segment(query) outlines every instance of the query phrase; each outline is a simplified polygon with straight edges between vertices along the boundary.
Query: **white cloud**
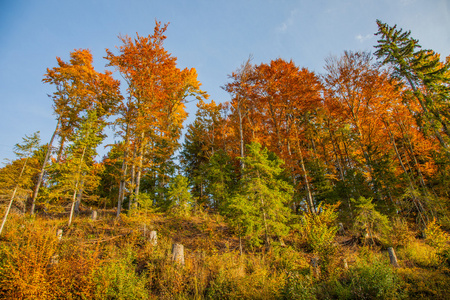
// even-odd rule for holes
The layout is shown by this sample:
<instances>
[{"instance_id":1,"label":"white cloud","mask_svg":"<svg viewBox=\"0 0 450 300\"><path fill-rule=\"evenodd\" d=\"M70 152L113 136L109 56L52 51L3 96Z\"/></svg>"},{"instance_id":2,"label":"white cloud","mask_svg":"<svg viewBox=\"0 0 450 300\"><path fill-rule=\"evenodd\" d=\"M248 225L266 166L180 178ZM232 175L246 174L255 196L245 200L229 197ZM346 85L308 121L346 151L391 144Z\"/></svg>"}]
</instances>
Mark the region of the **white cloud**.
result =
<instances>
[{"instance_id":1,"label":"white cloud","mask_svg":"<svg viewBox=\"0 0 450 300\"><path fill-rule=\"evenodd\" d=\"M372 34L368 34L363 36L364 35L358 34L355 38L361 43L366 42L364 41L370 40L373 36Z\"/></svg>"}]
</instances>

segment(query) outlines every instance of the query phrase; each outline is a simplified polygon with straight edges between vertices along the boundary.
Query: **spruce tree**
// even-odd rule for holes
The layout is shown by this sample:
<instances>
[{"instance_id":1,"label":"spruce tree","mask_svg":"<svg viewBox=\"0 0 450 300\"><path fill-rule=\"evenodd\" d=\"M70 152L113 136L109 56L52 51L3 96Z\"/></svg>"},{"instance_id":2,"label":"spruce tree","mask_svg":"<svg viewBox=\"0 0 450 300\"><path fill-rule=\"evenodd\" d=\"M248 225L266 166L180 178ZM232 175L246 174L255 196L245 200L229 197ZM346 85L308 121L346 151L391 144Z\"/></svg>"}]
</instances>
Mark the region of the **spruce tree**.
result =
<instances>
[{"instance_id":1,"label":"spruce tree","mask_svg":"<svg viewBox=\"0 0 450 300\"><path fill-rule=\"evenodd\" d=\"M269 152L267 148L262 149L259 143L254 142L246 146L247 152L246 158L240 158L246 167L239 182L239 187L235 194L230 200L228 207L228 213L231 225L235 228L236 232L240 237L249 236L251 240L255 245L261 243L260 236L264 233L264 242L268 247L270 244L270 237L275 235L280 238L284 236L288 233L288 228L286 224L290 215L290 211L287 205L291 200L293 191L292 185L279 178L284 170L281 166L285 163L274 154Z\"/></svg>"},{"instance_id":2,"label":"spruce tree","mask_svg":"<svg viewBox=\"0 0 450 300\"><path fill-rule=\"evenodd\" d=\"M450 96L450 87L448 83L450 80L450 61L444 63L440 61L440 55L431 50L422 49L417 40L411 37L411 32L398 29L396 25L392 27L387 24L377 20L378 30L376 34L381 37L376 46L377 50L375 54L378 58L382 59L382 64L390 65L393 69L393 76L406 84L411 89L412 97L405 97L405 99L412 98L417 100L422 110L418 120L419 125L425 133L431 131L438 140L447 153L450 159L449 145L450 131L450 117L448 100ZM445 133L444 137L441 133Z\"/></svg>"}]
</instances>

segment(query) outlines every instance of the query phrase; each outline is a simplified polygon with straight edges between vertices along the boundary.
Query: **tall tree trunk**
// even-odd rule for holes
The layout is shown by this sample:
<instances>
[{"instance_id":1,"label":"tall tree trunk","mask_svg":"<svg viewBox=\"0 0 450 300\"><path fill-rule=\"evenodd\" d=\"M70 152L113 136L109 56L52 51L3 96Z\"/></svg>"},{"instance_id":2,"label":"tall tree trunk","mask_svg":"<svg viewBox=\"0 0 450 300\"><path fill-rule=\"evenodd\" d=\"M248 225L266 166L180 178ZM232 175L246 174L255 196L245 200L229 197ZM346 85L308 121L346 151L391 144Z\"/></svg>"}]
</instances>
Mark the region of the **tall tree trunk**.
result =
<instances>
[{"instance_id":1,"label":"tall tree trunk","mask_svg":"<svg viewBox=\"0 0 450 300\"><path fill-rule=\"evenodd\" d=\"M339 175L339 178L343 183L345 179L344 174L343 165L341 162L341 157L339 152L338 154L338 148L340 153L340 151L339 146L335 140L334 136L331 130L328 126L328 130L330 135L331 142L333 147L333 151L335 156L338 171ZM353 220L353 216L351 202L347 190L345 190L346 196L346 203L348 207L350 216Z\"/></svg>"},{"instance_id":2,"label":"tall tree trunk","mask_svg":"<svg viewBox=\"0 0 450 300\"><path fill-rule=\"evenodd\" d=\"M240 157L243 158L244 158L244 147L243 128L243 118L241 110L240 103L239 103L237 108L238 112L239 124L239 130L240 148ZM243 160L241 160L241 170L244 170L245 166Z\"/></svg>"},{"instance_id":3,"label":"tall tree trunk","mask_svg":"<svg viewBox=\"0 0 450 300\"><path fill-rule=\"evenodd\" d=\"M407 144L408 147L406 147L407 151L407 154L408 152L410 157L414 162L414 163L419 179L420 184L425 191L427 191L426 184L425 186L424 178L417 160L415 155L411 140L407 134L406 133L406 129L402 121L400 120L399 124L402 134L403 138L406 140Z\"/></svg>"},{"instance_id":4,"label":"tall tree trunk","mask_svg":"<svg viewBox=\"0 0 450 300\"><path fill-rule=\"evenodd\" d=\"M33 192L32 199L32 204L31 206L30 213L32 216L35 212L35 205L36 199L38 195L39 189L42 183L46 165L49 159L53 142L60 125L60 120L59 118L54 132L48 145L46 153L39 175L37 183Z\"/></svg>"},{"instance_id":5,"label":"tall tree trunk","mask_svg":"<svg viewBox=\"0 0 450 300\"><path fill-rule=\"evenodd\" d=\"M66 136L61 136L61 139L59 149L57 153L57 157L56 162L58 164L60 163L64 147Z\"/></svg>"},{"instance_id":6,"label":"tall tree trunk","mask_svg":"<svg viewBox=\"0 0 450 300\"><path fill-rule=\"evenodd\" d=\"M129 136L129 127L127 123L126 127L126 131L124 145L124 149L123 160L121 170L121 178L119 186L118 204L117 205L116 217L119 218L120 216L125 190L125 184L127 173L127 155L128 155L127 151Z\"/></svg>"},{"instance_id":7,"label":"tall tree trunk","mask_svg":"<svg viewBox=\"0 0 450 300\"><path fill-rule=\"evenodd\" d=\"M76 200L77 192L78 194L79 190L80 181L83 181L82 177L80 180L81 172L81 168L83 163L86 150L87 146L84 146L80 160L80 162L78 166L77 175L74 192L72 198L72 202L70 214L69 219L68 226L71 226L72 221L75 208Z\"/></svg>"},{"instance_id":8,"label":"tall tree trunk","mask_svg":"<svg viewBox=\"0 0 450 300\"><path fill-rule=\"evenodd\" d=\"M422 221L424 226L427 224L422 213L423 209L423 206L419 199L415 196L415 192L416 190L412 180L411 179L404 165L401 157L397 147L395 141L394 137L387 125L385 125L388 131L389 136L392 143L398 159L401 166L408 180L410 188L412 191L412 198L413 202Z\"/></svg>"},{"instance_id":9,"label":"tall tree trunk","mask_svg":"<svg viewBox=\"0 0 450 300\"><path fill-rule=\"evenodd\" d=\"M277 138L277 147L280 154L282 153L282 148L280 132L279 125L276 118L271 99L273 97L270 97L269 102L268 100L270 114L271 114L272 121L275 127L276 134Z\"/></svg>"},{"instance_id":10,"label":"tall tree trunk","mask_svg":"<svg viewBox=\"0 0 450 300\"><path fill-rule=\"evenodd\" d=\"M307 192L307 201L308 207L311 213L316 214L316 209L314 204L310 186L307 173L306 168L304 164L303 156L302 151L300 147L300 145L298 145L298 149L300 157L300 161L306 188Z\"/></svg>"},{"instance_id":11,"label":"tall tree trunk","mask_svg":"<svg viewBox=\"0 0 450 300\"><path fill-rule=\"evenodd\" d=\"M83 173L82 178L83 178L80 183L80 188L78 192L76 201L75 206L75 213L78 214L79 214L79 209L81 202L82 197L84 188L84 180L86 173Z\"/></svg>"},{"instance_id":12,"label":"tall tree trunk","mask_svg":"<svg viewBox=\"0 0 450 300\"><path fill-rule=\"evenodd\" d=\"M130 172L130 176L131 176L130 180L131 186L134 190L134 188L136 184L135 180L136 170L136 154L137 150L136 147L136 143L133 149L133 155L132 164ZM134 197L130 197L130 201L128 203L128 211L131 211L132 204Z\"/></svg>"},{"instance_id":13,"label":"tall tree trunk","mask_svg":"<svg viewBox=\"0 0 450 300\"><path fill-rule=\"evenodd\" d=\"M270 245L269 234L267 220L266 212L265 207L264 201L263 197L260 196L261 208L263 216L263 220L265 232L265 243L268 248ZM258 170L257 175L258 179L261 180L259 171Z\"/></svg>"},{"instance_id":14,"label":"tall tree trunk","mask_svg":"<svg viewBox=\"0 0 450 300\"><path fill-rule=\"evenodd\" d=\"M330 128L328 126L328 131L330 135L330 139L333 147L333 152L334 152L338 170L340 180L344 182L344 178L343 167L340 160L339 154L336 147L336 143L334 137Z\"/></svg>"},{"instance_id":15,"label":"tall tree trunk","mask_svg":"<svg viewBox=\"0 0 450 300\"><path fill-rule=\"evenodd\" d=\"M294 121L292 125L295 131L294 133L297 146L297 151L300 157L300 163L305 183L305 185L307 192L307 204L308 208L311 213L316 214L316 209L314 204L311 190L308 178L307 171L305 166L302 152L300 144L299 137L298 129Z\"/></svg>"},{"instance_id":16,"label":"tall tree trunk","mask_svg":"<svg viewBox=\"0 0 450 300\"><path fill-rule=\"evenodd\" d=\"M136 174L136 183L134 196L136 201L138 199L140 190L140 185L142 170L143 164L143 160L145 148L144 137L144 132L142 132L141 137L141 143L138 155L139 155L139 159L138 166Z\"/></svg>"},{"instance_id":17,"label":"tall tree trunk","mask_svg":"<svg viewBox=\"0 0 450 300\"><path fill-rule=\"evenodd\" d=\"M355 120L355 125L356 127L359 145L363 154L369 173L371 177L371 182L378 201L381 201L382 196L381 194L379 185L373 169L373 164L372 159L370 155L367 151L367 147L363 142L363 136L362 132L360 128L359 122L355 116L356 122Z\"/></svg>"}]
</instances>

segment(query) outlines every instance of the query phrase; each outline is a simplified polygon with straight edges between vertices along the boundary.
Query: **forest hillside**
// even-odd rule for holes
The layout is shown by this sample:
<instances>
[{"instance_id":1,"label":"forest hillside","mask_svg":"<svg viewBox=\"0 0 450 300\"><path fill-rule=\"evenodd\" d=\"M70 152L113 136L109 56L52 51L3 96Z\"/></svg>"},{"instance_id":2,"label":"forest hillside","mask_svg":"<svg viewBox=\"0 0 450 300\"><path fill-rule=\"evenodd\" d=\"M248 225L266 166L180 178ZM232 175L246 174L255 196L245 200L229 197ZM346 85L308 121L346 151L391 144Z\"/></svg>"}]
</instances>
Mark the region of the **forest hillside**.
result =
<instances>
[{"instance_id":1,"label":"forest hillside","mask_svg":"<svg viewBox=\"0 0 450 300\"><path fill-rule=\"evenodd\" d=\"M120 46L105 53L111 71L97 72L93 66L93 57L89 49L77 49L70 53L70 61L56 60L57 65L46 70L42 83L55 87L52 95L55 129L50 141L42 145L38 132L26 136L15 147L16 158L0 169L0 196L3 216L0 231L0 297L12 299L389 299L412 298L447 299L450 286L450 218L450 56L444 59L432 50L422 48L409 32L378 20L378 40L374 52L348 51L325 59L325 73L318 74L281 58L255 65L250 57L230 75L222 88L230 94L230 102L213 101L202 88L194 68L179 69L176 58L164 48L166 25L156 21L153 35L120 36ZM98 160L97 149L105 140L108 131L117 138L105 156ZM196 101L198 108L193 123L185 125L187 101Z\"/></svg>"}]
</instances>

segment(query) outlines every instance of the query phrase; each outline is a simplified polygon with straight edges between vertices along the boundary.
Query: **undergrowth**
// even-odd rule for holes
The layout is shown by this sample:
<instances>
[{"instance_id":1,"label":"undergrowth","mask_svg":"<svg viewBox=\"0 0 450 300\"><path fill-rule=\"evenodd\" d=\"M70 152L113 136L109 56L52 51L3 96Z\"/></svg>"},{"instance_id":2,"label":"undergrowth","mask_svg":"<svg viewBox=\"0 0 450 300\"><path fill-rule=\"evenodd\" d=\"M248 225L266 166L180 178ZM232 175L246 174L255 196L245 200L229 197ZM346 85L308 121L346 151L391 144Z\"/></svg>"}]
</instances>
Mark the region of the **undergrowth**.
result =
<instances>
[{"instance_id":1,"label":"undergrowth","mask_svg":"<svg viewBox=\"0 0 450 300\"><path fill-rule=\"evenodd\" d=\"M375 245L365 246L358 244L340 245L337 241L332 209L320 219L304 219L283 243L273 243L271 247L244 248L244 253L240 255L238 238L232 235L220 217L206 214L194 217L182 216L168 216L151 212L144 218L138 215L130 217L123 215L119 221L112 216L102 215L100 220L78 217L69 229L66 224L66 220L34 218L12 215L0 243L0 298L5 299L401 299L405 298L418 299L428 298L445 299L450 289L449 271L446 255L448 248L447 234L435 224L428 225L427 239L416 239L407 234L395 245L401 268L394 268L390 265L386 250ZM172 243L182 243L185 248L185 264L181 265L171 262ZM319 258L320 273L314 273L309 263L314 256ZM148 239L151 230L158 231L158 240L156 245ZM60 228L64 231L60 240L56 233ZM398 228L406 228L399 223Z\"/></svg>"}]
</instances>

